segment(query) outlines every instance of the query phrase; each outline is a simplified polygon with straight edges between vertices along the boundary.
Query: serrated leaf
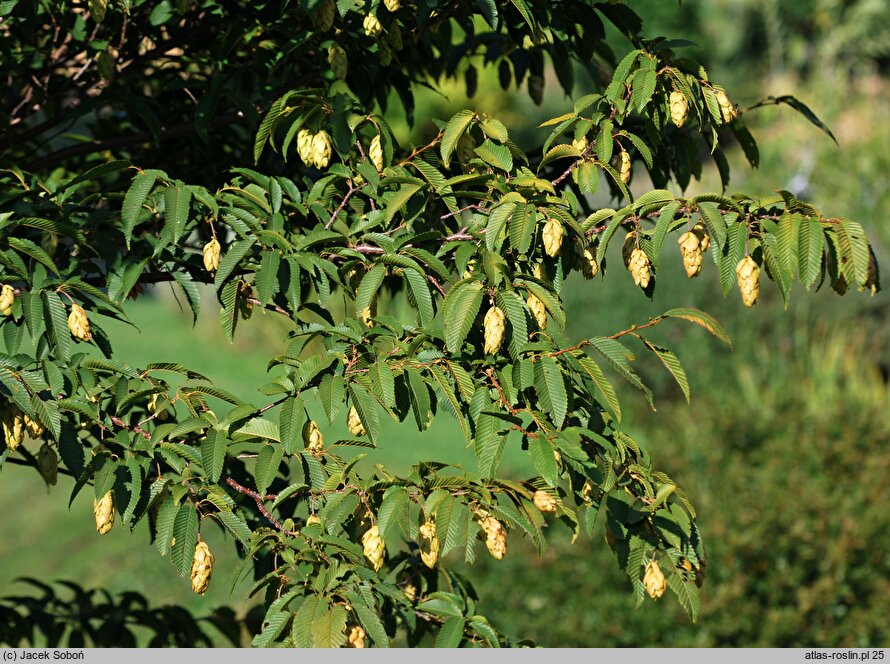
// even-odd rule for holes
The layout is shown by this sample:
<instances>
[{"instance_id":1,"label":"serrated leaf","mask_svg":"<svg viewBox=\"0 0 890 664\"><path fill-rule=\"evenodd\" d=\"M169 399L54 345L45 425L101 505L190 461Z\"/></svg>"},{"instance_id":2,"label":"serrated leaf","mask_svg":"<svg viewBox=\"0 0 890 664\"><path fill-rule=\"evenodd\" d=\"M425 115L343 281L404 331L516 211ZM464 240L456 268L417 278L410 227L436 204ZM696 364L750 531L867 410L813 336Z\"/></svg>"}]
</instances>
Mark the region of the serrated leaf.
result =
<instances>
[{"instance_id":1,"label":"serrated leaf","mask_svg":"<svg viewBox=\"0 0 890 664\"><path fill-rule=\"evenodd\" d=\"M121 212L122 229L124 233L127 246L129 248L133 230L136 224L144 203L161 172L153 170L148 170L135 176L125 196Z\"/></svg>"},{"instance_id":2,"label":"serrated leaf","mask_svg":"<svg viewBox=\"0 0 890 664\"><path fill-rule=\"evenodd\" d=\"M529 453L533 464L536 470L549 486L556 487L559 480L559 468L554 453L553 447L548 440L540 437L529 441Z\"/></svg>"},{"instance_id":3,"label":"serrated leaf","mask_svg":"<svg viewBox=\"0 0 890 664\"><path fill-rule=\"evenodd\" d=\"M488 139L486 139L482 144L475 148L475 153L484 161L492 166L506 172L511 172L513 169L513 157L509 148L505 145L499 145Z\"/></svg>"},{"instance_id":4,"label":"serrated leaf","mask_svg":"<svg viewBox=\"0 0 890 664\"><path fill-rule=\"evenodd\" d=\"M279 434L284 451L288 454L294 454L303 448L302 429L306 419L305 408L301 398L289 398L283 403L279 414Z\"/></svg>"},{"instance_id":5,"label":"serrated leaf","mask_svg":"<svg viewBox=\"0 0 890 664\"><path fill-rule=\"evenodd\" d=\"M254 472L257 486L257 491L261 496L265 495L267 489L277 475L284 451L282 446L268 444L263 446L260 450L256 460L256 464Z\"/></svg>"},{"instance_id":6,"label":"serrated leaf","mask_svg":"<svg viewBox=\"0 0 890 664\"><path fill-rule=\"evenodd\" d=\"M568 399L561 368L555 359L545 356L536 361L534 365L536 391L540 400L541 409L550 415L553 423L557 428L561 427L567 413Z\"/></svg>"},{"instance_id":7,"label":"serrated leaf","mask_svg":"<svg viewBox=\"0 0 890 664\"><path fill-rule=\"evenodd\" d=\"M724 329L713 316L697 309L691 308L676 308L666 311L661 315L665 317L685 319L700 326L732 348L732 343L731 339Z\"/></svg>"},{"instance_id":8,"label":"serrated leaf","mask_svg":"<svg viewBox=\"0 0 890 664\"><path fill-rule=\"evenodd\" d=\"M483 285L477 281L470 282L462 282L453 287L446 296L443 308L444 332L446 344L450 353L455 354L459 353L478 313L483 299Z\"/></svg>"},{"instance_id":9,"label":"serrated leaf","mask_svg":"<svg viewBox=\"0 0 890 664\"><path fill-rule=\"evenodd\" d=\"M657 355L667 369L675 379L688 402L690 402L690 390L687 377L682 365L676 355L670 350L654 344L648 340L644 340L645 345Z\"/></svg>"},{"instance_id":10,"label":"serrated leaf","mask_svg":"<svg viewBox=\"0 0 890 664\"><path fill-rule=\"evenodd\" d=\"M447 169L450 164L450 160L459 140L475 116L474 112L470 110L461 110L452 117L448 122L443 133L442 141L440 147L442 159L444 165Z\"/></svg>"},{"instance_id":11,"label":"serrated leaf","mask_svg":"<svg viewBox=\"0 0 890 664\"><path fill-rule=\"evenodd\" d=\"M799 279L808 290L820 276L824 249L824 236L822 227L818 220L811 218L802 218L800 224L798 239L798 257Z\"/></svg>"},{"instance_id":12,"label":"serrated leaf","mask_svg":"<svg viewBox=\"0 0 890 664\"><path fill-rule=\"evenodd\" d=\"M190 503L185 503L180 506L175 519L173 529L173 537L175 541L171 546L171 560L181 577L190 571L197 539L198 520L196 511Z\"/></svg>"},{"instance_id":13,"label":"serrated leaf","mask_svg":"<svg viewBox=\"0 0 890 664\"><path fill-rule=\"evenodd\" d=\"M226 456L227 442L226 436L223 432L211 429L207 433L206 439L202 441L200 447L203 467L209 481L214 482L218 481L222 472Z\"/></svg>"},{"instance_id":14,"label":"serrated leaf","mask_svg":"<svg viewBox=\"0 0 890 664\"><path fill-rule=\"evenodd\" d=\"M466 624L466 619L462 617L454 616L445 621L437 635L434 644L435 648L458 648L463 638L463 634Z\"/></svg>"}]
</instances>

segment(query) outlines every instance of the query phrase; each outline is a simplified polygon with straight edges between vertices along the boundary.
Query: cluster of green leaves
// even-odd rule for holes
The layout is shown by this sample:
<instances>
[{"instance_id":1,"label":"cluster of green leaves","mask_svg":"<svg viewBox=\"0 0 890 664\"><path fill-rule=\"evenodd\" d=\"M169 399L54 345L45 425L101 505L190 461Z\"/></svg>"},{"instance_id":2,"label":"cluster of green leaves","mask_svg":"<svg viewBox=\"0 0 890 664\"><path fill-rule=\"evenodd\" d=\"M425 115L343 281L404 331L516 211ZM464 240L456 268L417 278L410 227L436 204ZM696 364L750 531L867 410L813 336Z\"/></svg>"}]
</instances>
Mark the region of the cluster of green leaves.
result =
<instances>
[{"instance_id":1,"label":"cluster of green leaves","mask_svg":"<svg viewBox=\"0 0 890 664\"><path fill-rule=\"evenodd\" d=\"M639 19L623 5L583 3L405 3L394 13L375 3L338 2L336 42L351 55L348 79L331 81L327 60L329 0L294 8L300 19L283 44L275 41L287 11L263 28L263 40L248 27L263 16L228 15L248 36L232 55L234 71L249 71L266 114L252 139L230 156L231 180L215 190L199 177L180 179L161 168L138 168L123 192L119 184L131 161L113 160L61 177L12 168L3 176L0 281L15 288L11 311L0 324L7 353L0 357L0 392L19 411L41 424L78 492L91 483L97 499L112 491L120 518L130 528L147 518L157 550L185 575L203 523L216 523L233 537L265 600L266 616L255 645L340 646L358 625L374 645L387 645L401 630L411 645L433 635L438 646L510 644L479 612L471 583L441 563L430 571L421 563L419 524L435 522L443 556L458 550L472 563L485 516L496 519L510 533L525 533L543 550L546 518L534 497L542 492L557 500L553 516L578 534L604 518L611 546L641 602L646 563L661 560L669 586L694 619L706 560L692 504L621 426L621 406L603 364L653 399L634 367L630 340L653 352L689 397L686 373L673 351L649 340L641 331L671 319L686 319L729 341L718 323L704 312L682 307L615 334L570 341L563 333L567 316L560 294L573 270L605 272L607 246L621 228L626 246L643 250L653 273L646 290L652 296L664 239L701 218L726 292L740 258L751 254L787 298L795 275L808 287L819 280L877 288L876 269L864 231L854 222L829 218L785 192L763 199L718 193L684 199L662 187L698 176L697 147L710 148L728 184L728 168L719 150L726 121L704 68L673 53L682 43L641 40ZM435 57L460 35L468 50L486 44L488 61L508 57L519 81L549 53L568 91L570 59L597 55L615 69L604 90L578 99L571 113L554 119L539 156L526 155L499 120L466 110L441 123L433 141L412 149L399 145L372 103L394 89L406 100L409 77L455 73ZM235 336L238 318L259 307L287 317L293 325L286 348L269 362L283 374L260 388L263 404L245 403L185 366L159 362L137 370L117 361L99 322L105 316L126 320L124 301L147 284L176 283L198 318L201 283L214 286L226 335ZM378 445L381 413L424 430L442 410L455 418L478 459L477 472L421 461L403 478L340 449ZM162 44L174 26L189 38L204 13L187 4L143 3L111 5L90 3L96 36L130 12L149 16L117 25L125 33L145 24L144 40ZM195 61L195 78L210 85L195 109L194 131L206 134L215 96L245 89ZM332 136L330 165L282 167L303 130ZM329 422L351 418L352 439L314 441L308 406L317 402ZM538 475L519 481L497 475L504 447L515 444L526 450ZM100 360L70 336L65 315L76 302L86 310ZM375 11L389 40L398 29L405 50L386 65L381 59L382 37L366 34L361 18ZM404 542L379 571L362 549L362 536L376 526L389 544ZM616 160L626 152L658 188L634 197ZM601 17L628 35L635 49L618 62L604 45ZM695 118L680 129L669 124L668 94L681 90ZM243 166L245 153L259 160L271 145L284 157L270 175ZM590 201L602 174L621 207L598 209ZM16 35L48 9L16 12L6 3ZM728 124L752 160L757 150L741 119ZM309 63L316 87L292 86L291 70ZM41 463L26 447L14 453L4 446L0 462ZM397 316L379 305L392 295L402 297L411 315ZM495 306L504 314L503 330L486 329L485 318ZM164 58L139 40L156 57L135 53L132 61L155 65ZM217 267L206 255L211 237L223 250ZM34 64L19 54L8 70ZM561 229L556 248L544 227ZM543 321L533 310L535 300L546 310ZM370 156L378 140L383 163ZM485 352L492 334L504 340Z\"/></svg>"}]
</instances>

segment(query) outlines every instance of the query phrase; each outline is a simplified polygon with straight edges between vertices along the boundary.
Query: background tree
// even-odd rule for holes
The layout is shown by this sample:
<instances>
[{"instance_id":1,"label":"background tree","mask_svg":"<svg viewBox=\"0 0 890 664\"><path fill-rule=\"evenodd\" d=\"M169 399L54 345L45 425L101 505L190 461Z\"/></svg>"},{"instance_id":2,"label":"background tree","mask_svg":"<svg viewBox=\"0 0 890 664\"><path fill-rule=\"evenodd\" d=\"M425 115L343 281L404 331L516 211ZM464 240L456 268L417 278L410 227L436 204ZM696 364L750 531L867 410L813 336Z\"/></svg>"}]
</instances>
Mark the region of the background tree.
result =
<instances>
[{"instance_id":1,"label":"background tree","mask_svg":"<svg viewBox=\"0 0 890 664\"><path fill-rule=\"evenodd\" d=\"M650 333L669 318L690 319L726 341L717 321L699 310L677 308L621 331L580 339L564 338L563 282L573 270L590 277L605 273L608 245L621 229L625 262L636 285L652 296L664 240L676 232L687 275L698 275L705 251L713 257L725 293L738 284L749 307L759 298L761 266L787 299L793 282L877 289L876 263L858 223L827 217L786 191L764 198L718 193L679 198L665 187L684 189L702 172L701 154L711 154L728 186L727 142L738 141L753 165L759 154L740 111L700 64L682 56L684 42L642 38L640 18L622 4L512 3L309 3L242 7L181 3L4 5L5 151L2 326L7 355L0 377L6 399L4 461L34 465L54 485L59 455L78 492L92 483L99 531L148 519L157 548L202 592L213 560L197 531L214 522L230 533L265 598L265 619L254 644L384 645L397 635L415 644L429 635L440 645L509 643L480 613L469 581L439 561L453 549L472 562L477 539L499 560L511 534L525 532L539 547L548 516L589 533L602 513L609 542L640 600L672 590L694 618L706 560L692 505L621 425L621 405L597 358L652 399L632 365L628 341L658 357L688 397L688 380L676 356ZM100 317L125 319L124 298L160 281L175 283L198 316L201 282L214 284L227 336L257 306L291 320L290 344L269 363L282 372L261 390L262 406L244 402L186 367L160 361L135 369L116 361ZM586 88L567 113L548 122L542 147L523 151L498 119L469 110L459 112L415 147L397 145L383 111L396 102L413 115L413 84L460 75L471 93L483 64L495 67L503 85L524 85L537 103L543 96L545 62L551 62L565 91ZM455 417L478 460L477 472L421 461L401 477L340 448L376 446L383 412L424 430L442 408ZM505 446L525 449L537 475L521 482L497 475ZM345 418L352 437L333 441L305 409L317 401L329 423ZM767 101L788 104L822 127L810 110L792 97ZM656 187L628 189L634 170ZM608 191L618 209L597 205L592 195ZM24 427L45 444L22 444ZM606 28L625 37L618 52ZM107 359L81 351L91 341Z\"/></svg>"}]
</instances>

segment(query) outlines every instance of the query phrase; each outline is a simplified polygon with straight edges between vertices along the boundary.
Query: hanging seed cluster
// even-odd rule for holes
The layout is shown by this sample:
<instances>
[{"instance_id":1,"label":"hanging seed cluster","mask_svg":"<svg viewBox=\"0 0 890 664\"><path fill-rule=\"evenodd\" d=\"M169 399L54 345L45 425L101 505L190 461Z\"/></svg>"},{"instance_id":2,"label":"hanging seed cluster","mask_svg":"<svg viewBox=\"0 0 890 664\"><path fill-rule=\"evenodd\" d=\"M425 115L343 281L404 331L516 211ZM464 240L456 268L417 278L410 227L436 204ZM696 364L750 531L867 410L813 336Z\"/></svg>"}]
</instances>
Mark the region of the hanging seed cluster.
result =
<instances>
[{"instance_id":1,"label":"hanging seed cluster","mask_svg":"<svg viewBox=\"0 0 890 664\"><path fill-rule=\"evenodd\" d=\"M758 300L760 285L760 268L750 256L746 256L736 266L737 281L741 294L744 305L748 307L753 307Z\"/></svg>"},{"instance_id":2,"label":"hanging seed cluster","mask_svg":"<svg viewBox=\"0 0 890 664\"><path fill-rule=\"evenodd\" d=\"M72 304L70 312L67 321L69 330L74 337L83 341L90 341L92 337L89 320L84 309L77 304Z\"/></svg>"},{"instance_id":3,"label":"hanging seed cluster","mask_svg":"<svg viewBox=\"0 0 890 664\"><path fill-rule=\"evenodd\" d=\"M191 582L193 591L202 595L207 591L212 574L214 561L214 557L205 541L197 542L194 552L191 573Z\"/></svg>"}]
</instances>

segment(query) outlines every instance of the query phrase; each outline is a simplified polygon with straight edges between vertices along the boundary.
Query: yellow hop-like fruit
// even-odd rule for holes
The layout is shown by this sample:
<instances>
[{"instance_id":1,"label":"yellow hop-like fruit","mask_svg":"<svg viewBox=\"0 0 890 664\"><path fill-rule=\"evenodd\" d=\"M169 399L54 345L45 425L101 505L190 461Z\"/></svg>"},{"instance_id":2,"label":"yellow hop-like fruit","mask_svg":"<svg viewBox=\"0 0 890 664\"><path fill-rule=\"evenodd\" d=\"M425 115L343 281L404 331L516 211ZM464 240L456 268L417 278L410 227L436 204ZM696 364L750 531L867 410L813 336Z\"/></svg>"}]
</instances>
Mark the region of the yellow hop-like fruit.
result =
<instances>
[{"instance_id":1,"label":"yellow hop-like fruit","mask_svg":"<svg viewBox=\"0 0 890 664\"><path fill-rule=\"evenodd\" d=\"M591 504L591 496L593 489L593 485L590 480L586 480L582 488L581 494L582 500L585 504Z\"/></svg>"},{"instance_id":2,"label":"yellow hop-like fruit","mask_svg":"<svg viewBox=\"0 0 890 664\"><path fill-rule=\"evenodd\" d=\"M4 316L10 316L13 312L13 306L15 298L15 292L12 286L8 284L4 284L0 290L0 312Z\"/></svg>"},{"instance_id":3,"label":"yellow hop-like fruit","mask_svg":"<svg viewBox=\"0 0 890 664\"><path fill-rule=\"evenodd\" d=\"M669 102L671 118L674 124L678 127L682 127L685 123L688 117L689 106L685 95L678 91L673 91L670 95Z\"/></svg>"},{"instance_id":4,"label":"yellow hop-like fruit","mask_svg":"<svg viewBox=\"0 0 890 664\"><path fill-rule=\"evenodd\" d=\"M475 259L470 259L467 263L462 276L463 279L467 279L471 277L474 271L476 263Z\"/></svg>"},{"instance_id":5,"label":"yellow hop-like fruit","mask_svg":"<svg viewBox=\"0 0 890 664\"><path fill-rule=\"evenodd\" d=\"M347 639L347 645L351 648L365 648L366 631L360 626L353 626L349 632Z\"/></svg>"},{"instance_id":6,"label":"yellow hop-like fruit","mask_svg":"<svg viewBox=\"0 0 890 664\"><path fill-rule=\"evenodd\" d=\"M15 405L11 404L7 407L3 408L0 414L0 424L2 428L7 448L13 453L20 446L24 439L24 418L20 410Z\"/></svg>"},{"instance_id":7,"label":"yellow hop-like fruit","mask_svg":"<svg viewBox=\"0 0 890 664\"><path fill-rule=\"evenodd\" d=\"M421 559L428 568L434 568L438 560L440 549L440 543L437 534L436 524L432 521L428 521L419 527L420 541Z\"/></svg>"},{"instance_id":8,"label":"yellow hop-like fruit","mask_svg":"<svg viewBox=\"0 0 890 664\"><path fill-rule=\"evenodd\" d=\"M476 156L475 151L476 145L475 140L469 132L465 132L458 141L455 151L456 154L460 163L465 164L470 161Z\"/></svg>"},{"instance_id":9,"label":"yellow hop-like fruit","mask_svg":"<svg viewBox=\"0 0 890 664\"><path fill-rule=\"evenodd\" d=\"M335 78L341 80L345 80L348 72L348 58L344 49L339 44L333 44L328 50L328 61Z\"/></svg>"},{"instance_id":10,"label":"yellow hop-like fruit","mask_svg":"<svg viewBox=\"0 0 890 664\"><path fill-rule=\"evenodd\" d=\"M207 591L212 574L213 569L214 557L205 541L197 542L194 552L191 573L191 582L193 591L202 595Z\"/></svg>"},{"instance_id":11,"label":"yellow hop-like fruit","mask_svg":"<svg viewBox=\"0 0 890 664\"><path fill-rule=\"evenodd\" d=\"M110 490L99 500L94 499L94 508L93 508L95 519L97 532L101 534L106 534L112 529L114 522L114 501L112 492Z\"/></svg>"},{"instance_id":12,"label":"yellow hop-like fruit","mask_svg":"<svg viewBox=\"0 0 890 664\"><path fill-rule=\"evenodd\" d=\"M324 437L316 423L312 420L307 420L304 424L302 430L302 436L306 450L316 456L322 452L324 445Z\"/></svg>"},{"instance_id":13,"label":"yellow hop-like fruit","mask_svg":"<svg viewBox=\"0 0 890 664\"><path fill-rule=\"evenodd\" d=\"M381 142L381 137L378 133L372 140L368 152L368 157L378 172L382 171L384 167L384 154Z\"/></svg>"},{"instance_id":14,"label":"yellow hop-like fruit","mask_svg":"<svg viewBox=\"0 0 890 664\"><path fill-rule=\"evenodd\" d=\"M619 172L620 178L624 184L628 184L630 182L632 171L632 166L630 154L625 150L621 150L620 155L620 167Z\"/></svg>"},{"instance_id":15,"label":"yellow hop-like fruit","mask_svg":"<svg viewBox=\"0 0 890 664\"><path fill-rule=\"evenodd\" d=\"M705 224L700 221L693 227L692 231L699 240L700 248L702 252L706 252L710 244L710 239Z\"/></svg>"},{"instance_id":16,"label":"yellow hop-like fruit","mask_svg":"<svg viewBox=\"0 0 890 664\"><path fill-rule=\"evenodd\" d=\"M214 272L219 268L221 252L221 246L215 236L203 247L203 262L205 269L209 272Z\"/></svg>"},{"instance_id":17,"label":"yellow hop-like fruit","mask_svg":"<svg viewBox=\"0 0 890 664\"><path fill-rule=\"evenodd\" d=\"M24 425L31 437L36 438L40 437L44 432L45 430L43 426L39 421L31 419L27 414L23 414L23 419Z\"/></svg>"},{"instance_id":18,"label":"yellow hop-like fruit","mask_svg":"<svg viewBox=\"0 0 890 664\"><path fill-rule=\"evenodd\" d=\"M401 5L400 0L384 0L384 5L388 11L393 12L398 11Z\"/></svg>"},{"instance_id":19,"label":"yellow hop-like fruit","mask_svg":"<svg viewBox=\"0 0 890 664\"><path fill-rule=\"evenodd\" d=\"M58 471L58 458L55 452L46 441L44 442L39 450L37 458L37 469L48 485L54 485L57 483Z\"/></svg>"},{"instance_id":20,"label":"yellow hop-like fruit","mask_svg":"<svg viewBox=\"0 0 890 664\"><path fill-rule=\"evenodd\" d=\"M85 311L75 302L72 306L67 322L69 330L74 337L83 341L88 341L92 339L89 320Z\"/></svg>"},{"instance_id":21,"label":"yellow hop-like fruit","mask_svg":"<svg viewBox=\"0 0 890 664\"><path fill-rule=\"evenodd\" d=\"M528 79L528 92L530 97L535 104L539 106L542 105L545 81L543 77L536 74L531 74Z\"/></svg>"},{"instance_id":22,"label":"yellow hop-like fruit","mask_svg":"<svg viewBox=\"0 0 890 664\"><path fill-rule=\"evenodd\" d=\"M349 410L347 420L348 431L353 435L359 437L366 435L366 431L356 409L353 405Z\"/></svg>"},{"instance_id":23,"label":"yellow hop-like fruit","mask_svg":"<svg viewBox=\"0 0 890 664\"><path fill-rule=\"evenodd\" d=\"M558 256L562 245L564 233L564 229L560 221L554 218L549 218L544 227L542 234L542 238L545 252L548 256L553 257Z\"/></svg>"},{"instance_id":24,"label":"yellow hop-like fruit","mask_svg":"<svg viewBox=\"0 0 890 664\"><path fill-rule=\"evenodd\" d=\"M722 122L727 124L733 121L737 116L737 110L734 104L732 103L723 89L716 89L715 94L719 106Z\"/></svg>"},{"instance_id":25,"label":"yellow hop-like fruit","mask_svg":"<svg viewBox=\"0 0 890 664\"><path fill-rule=\"evenodd\" d=\"M313 18L313 22L316 30L323 32L330 30L334 22L336 14L336 8L334 0L322 0L317 6Z\"/></svg>"},{"instance_id":26,"label":"yellow hop-like fruit","mask_svg":"<svg viewBox=\"0 0 890 664\"><path fill-rule=\"evenodd\" d=\"M666 580L656 561L652 561L646 565L643 581L646 591L652 599L659 599L665 592L667 588Z\"/></svg>"},{"instance_id":27,"label":"yellow hop-like fruit","mask_svg":"<svg viewBox=\"0 0 890 664\"><path fill-rule=\"evenodd\" d=\"M491 555L498 560L502 559L506 553L506 531L498 520L491 516L485 516L480 523L480 526L486 534L486 546Z\"/></svg>"},{"instance_id":28,"label":"yellow hop-like fruit","mask_svg":"<svg viewBox=\"0 0 890 664\"><path fill-rule=\"evenodd\" d=\"M378 526L374 525L362 535L363 552L366 557L375 571L379 571L383 564L385 555L385 544L380 534Z\"/></svg>"},{"instance_id":29,"label":"yellow hop-like fruit","mask_svg":"<svg viewBox=\"0 0 890 664\"><path fill-rule=\"evenodd\" d=\"M630 255L627 266L636 285L643 289L647 288L650 282L650 271L649 273L650 263L648 257L642 249L634 248Z\"/></svg>"},{"instance_id":30,"label":"yellow hop-like fruit","mask_svg":"<svg viewBox=\"0 0 890 664\"><path fill-rule=\"evenodd\" d=\"M534 318L540 330L546 330L548 322L546 308L543 302L534 294L530 294L526 303Z\"/></svg>"},{"instance_id":31,"label":"yellow hop-like fruit","mask_svg":"<svg viewBox=\"0 0 890 664\"><path fill-rule=\"evenodd\" d=\"M368 307L363 309L360 314L360 318L363 324L370 329L373 328L375 323L373 319L377 314L377 299L374 295Z\"/></svg>"},{"instance_id":32,"label":"yellow hop-like fruit","mask_svg":"<svg viewBox=\"0 0 890 664\"><path fill-rule=\"evenodd\" d=\"M381 33L383 29L381 23L373 13L366 15L363 21L363 26L365 35L375 37Z\"/></svg>"},{"instance_id":33,"label":"yellow hop-like fruit","mask_svg":"<svg viewBox=\"0 0 890 664\"><path fill-rule=\"evenodd\" d=\"M538 510L542 512L554 512L557 510L558 502L556 497L547 491L537 490L533 497L533 501Z\"/></svg>"},{"instance_id":34,"label":"yellow hop-like fruit","mask_svg":"<svg viewBox=\"0 0 890 664\"><path fill-rule=\"evenodd\" d=\"M303 128L298 131L297 138L297 151L300 158L305 164L310 166L314 164L313 149L313 144L314 134L307 129Z\"/></svg>"},{"instance_id":35,"label":"yellow hop-like fruit","mask_svg":"<svg viewBox=\"0 0 890 664\"><path fill-rule=\"evenodd\" d=\"M746 256L736 265L736 270L738 285L740 289L743 302L747 307L753 307L758 302L760 283L760 268L750 256Z\"/></svg>"},{"instance_id":36,"label":"yellow hop-like fruit","mask_svg":"<svg viewBox=\"0 0 890 664\"><path fill-rule=\"evenodd\" d=\"M587 138L582 136L582 137L572 141L572 146L582 153L588 148L589 144Z\"/></svg>"},{"instance_id":37,"label":"yellow hop-like fruit","mask_svg":"<svg viewBox=\"0 0 890 664\"><path fill-rule=\"evenodd\" d=\"M306 521L306 525L308 526L313 525L320 524L321 522L320 518L315 514L310 514Z\"/></svg>"},{"instance_id":38,"label":"yellow hop-like fruit","mask_svg":"<svg viewBox=\"0 0 890 664\"><path fill-rule=\"evenodd\" d=\"M581 271L585 279L592 279L599 271L599 266L596 260L595 253L592 246L582 247L580 244L575 246L576 264Z\"/></svg>"},{"instance_id":39,"label":"yellow hop-like fruit","mask_svg":"<svg viewBox=\"0 0 890 664\"><path fill-rule=\"evenodd\" d=\"M484 354L496 354L499 350L503 342L505 327L505 316L502 310L496 306L492 306L485 315L484 322Z\"/></svg>"},{"instance_id":40,"label":"yellow hop-like fruit","mask_svg":"<svg viewBox=\"0 0 890 664\"><path fill-rule=\"evenodd\" d=\"M320 169L324 169L329 165L332 154L332 147L331 140L327 132L322 130L315 134L312 141L312 156L314 165Z\"/></svg>"},{"instance_id":41,"label":"yellow hop-like fruit","mask_svg":"<svg viewBox=\"0 0 890 664\"><path fill-rule=\"evenodd\" d=\"M702 267L702 251L699 239L695 233L688 231L681 235L678 239L683 259L684 268L688 277L693 278L700 274Z\"/></svg>"}]
</instances>

